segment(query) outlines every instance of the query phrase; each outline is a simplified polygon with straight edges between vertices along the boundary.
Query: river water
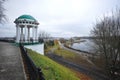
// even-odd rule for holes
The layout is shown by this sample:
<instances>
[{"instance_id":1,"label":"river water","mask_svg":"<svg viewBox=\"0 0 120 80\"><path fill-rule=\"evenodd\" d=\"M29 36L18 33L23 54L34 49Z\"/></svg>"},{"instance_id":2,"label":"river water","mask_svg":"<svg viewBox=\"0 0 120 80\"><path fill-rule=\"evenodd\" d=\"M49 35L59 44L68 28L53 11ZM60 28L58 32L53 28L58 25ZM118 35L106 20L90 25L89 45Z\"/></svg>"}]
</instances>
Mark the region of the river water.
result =
<instances>
[{"instance_id":1,"label":"river water","mask_svg":"<svg viewBox=\"0 0 120 80\"><path fill-rule=\"evenodd\" d=\"M90 52L94 52L92 50L93 42L89 39L82 39L86 41L78 43L74 43L70 46L73 48L79 50Z\"/></svg>"}]
</instances>

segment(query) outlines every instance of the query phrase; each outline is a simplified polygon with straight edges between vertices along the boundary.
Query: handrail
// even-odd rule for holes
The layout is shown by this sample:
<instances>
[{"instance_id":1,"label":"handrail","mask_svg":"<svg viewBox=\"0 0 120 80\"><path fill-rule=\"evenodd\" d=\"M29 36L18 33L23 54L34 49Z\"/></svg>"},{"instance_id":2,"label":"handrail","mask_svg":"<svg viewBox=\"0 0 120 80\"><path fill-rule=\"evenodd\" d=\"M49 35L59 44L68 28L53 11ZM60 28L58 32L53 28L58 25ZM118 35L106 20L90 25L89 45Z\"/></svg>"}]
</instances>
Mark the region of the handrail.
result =
<instances>
[{"instance_id":1,"label":"handrail","mask_svg":"<svg viewBox=\"0 0 120 80\"><path fill-rule=\"evenodd\" d=\"M24 63L26 66L27 71L26 71L28 74L29 79L32 80L45 80L43 76L43 74L40 68L37 68L33 61L32 60L29 56L27 51L22 44L21 42L20 45L19 45L21 50L22 58L23 56Z\"/></svg>"}]
</instances>

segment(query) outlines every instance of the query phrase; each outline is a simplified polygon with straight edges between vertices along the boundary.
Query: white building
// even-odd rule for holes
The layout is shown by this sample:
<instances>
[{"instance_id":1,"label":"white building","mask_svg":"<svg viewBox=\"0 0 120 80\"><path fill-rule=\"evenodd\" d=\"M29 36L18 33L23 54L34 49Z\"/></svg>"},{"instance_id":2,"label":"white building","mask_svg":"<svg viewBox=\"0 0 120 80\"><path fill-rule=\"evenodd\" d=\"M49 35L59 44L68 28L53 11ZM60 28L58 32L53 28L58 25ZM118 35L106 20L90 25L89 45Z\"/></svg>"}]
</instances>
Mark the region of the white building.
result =
<instances>
[{"instance_id":1,"label":"white building","mask_svg":"<svg viewBox=\"0 0 120 80\"><path fill-rule=\"evenodd\" d=\"M38 38L37 31L39 23L38 22L35 18L29 15L23 15L19 16L17 19L16 18L14 22L16 25L16 43L31 43L38 42ZM31 30L29 29L32 29L32 37L30 36L30 32Z\"/></svg>"},{"instance_id":2,"label":"white building","mask_svg":"<svg viewBox=\"0 0 120 80\"><path fill-rule=\"evenodd\" d=\"M23 46L29 49L31 49L43 55L44 55L44 43L39 43L38 38L37 32L39 31L37 31L39 23L38 22L35 18L29 15L23 15L19 16L17 19L16 18L14 22L16 25L16 41L14 42L19 43L21 43L26 46ZM32 35L29 34L32 33Z\"/></svg>"}]
</instances>

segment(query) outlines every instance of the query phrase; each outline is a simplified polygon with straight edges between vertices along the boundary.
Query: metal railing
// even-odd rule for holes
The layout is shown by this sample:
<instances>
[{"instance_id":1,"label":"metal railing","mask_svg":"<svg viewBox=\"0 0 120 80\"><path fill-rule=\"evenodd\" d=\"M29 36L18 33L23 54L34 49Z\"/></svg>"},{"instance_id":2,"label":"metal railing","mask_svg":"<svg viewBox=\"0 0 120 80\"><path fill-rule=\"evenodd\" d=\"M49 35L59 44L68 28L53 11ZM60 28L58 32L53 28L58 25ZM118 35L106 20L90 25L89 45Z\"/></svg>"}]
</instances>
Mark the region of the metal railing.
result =
<instances>
[{"instance_id":1,"label":"metal railing","mask_svg":"<svg viewBox=\"0 0 120 80\"><path fill-rule=\"evenodd\" d=\"M25 66L26 70L26 72L28 75L29 80L45 80L43 76L43 74L40 68L37 68L33 61L32 60L29 56L26 49L24 47L20 42L20 46L19 44L21 51L22 55Z\"/></svg>"}]
</instances>

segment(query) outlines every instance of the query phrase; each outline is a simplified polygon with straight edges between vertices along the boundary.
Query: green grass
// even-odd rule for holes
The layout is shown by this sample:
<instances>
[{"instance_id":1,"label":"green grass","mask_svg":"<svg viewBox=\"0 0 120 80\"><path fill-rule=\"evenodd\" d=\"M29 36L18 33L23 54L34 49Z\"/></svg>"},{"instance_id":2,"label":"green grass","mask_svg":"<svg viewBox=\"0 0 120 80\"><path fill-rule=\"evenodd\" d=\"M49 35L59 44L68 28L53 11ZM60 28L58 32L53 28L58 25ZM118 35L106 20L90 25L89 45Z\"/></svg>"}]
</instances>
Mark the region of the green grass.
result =
<instances>
[{"instance_id":1,"label":"green grass","mask_svg":"<svg viewBox=\"0 0 120 80\"><path fill-rule=\"evenodd\" d=\"M54 54L58 55L62 57L67 60L80 65L85 65L83 66L89 67L94 66L92 64L88 62L86 58L85 58L81 55L75 53L71 51L63 49L62 47L61 49L59 45L55 46L54 46L51 48L49 49L56 48L54 51Z\"/></svg>"},{"instance_id":2,"label":"green grass","mask_svg":"<svg viewBox=\"0 0 120 80\"><path fill-rule=\"evenodd\" d=\"M57 49L53 52L56 54L65 58L67 58L71 59L75 58L76 54L70 51L62 49Z\"/></svg>"},{"instance_id":3,"label":"green grass","mask_svg":"<svg viewBox=\"0 0 120 80\"><path fill-rule=\"evenodd\" d=\"M46 52L46 53L50 51L52 51L57 55L62 56L62 57L71 59L75 58L76 54L70 51L60 48L60 45L58 44L53 45L55 46L47 46L49 47L45 50Z\"/></svg>"},{"instance_id":4,"label":"green grass","mask_svg":"<svg viewBox=\"0 0 120 80\"><path fill-rule=\"evenodd\" d=\"M58 55L71 62L81 65L81 64L87 67L89 67L94 66L92 64L88 62L86 58L85 58L81 55L80 55L68 50L66 50L63 48L61 48L59 44L55 44L54 46L48 46L47 50L46 48L45 50L45 54L47 54L47 52L52 51L53 51L54 54Z\"/></svg>"},{"instance_id":5,"label":"green grass","mask_svg":"<svg viewBox=\"0 0 120 80\"><path fill-rule=\"evenodd\" d=\"M28 48L28 52L30 56L36 65L37 67L41 67L42 70L45 77L45 80L80 80L76 75L75 73L74 73L69 69L57 63L45 56L39 54L29 49Z\"/></svg>"}]
</instances>

